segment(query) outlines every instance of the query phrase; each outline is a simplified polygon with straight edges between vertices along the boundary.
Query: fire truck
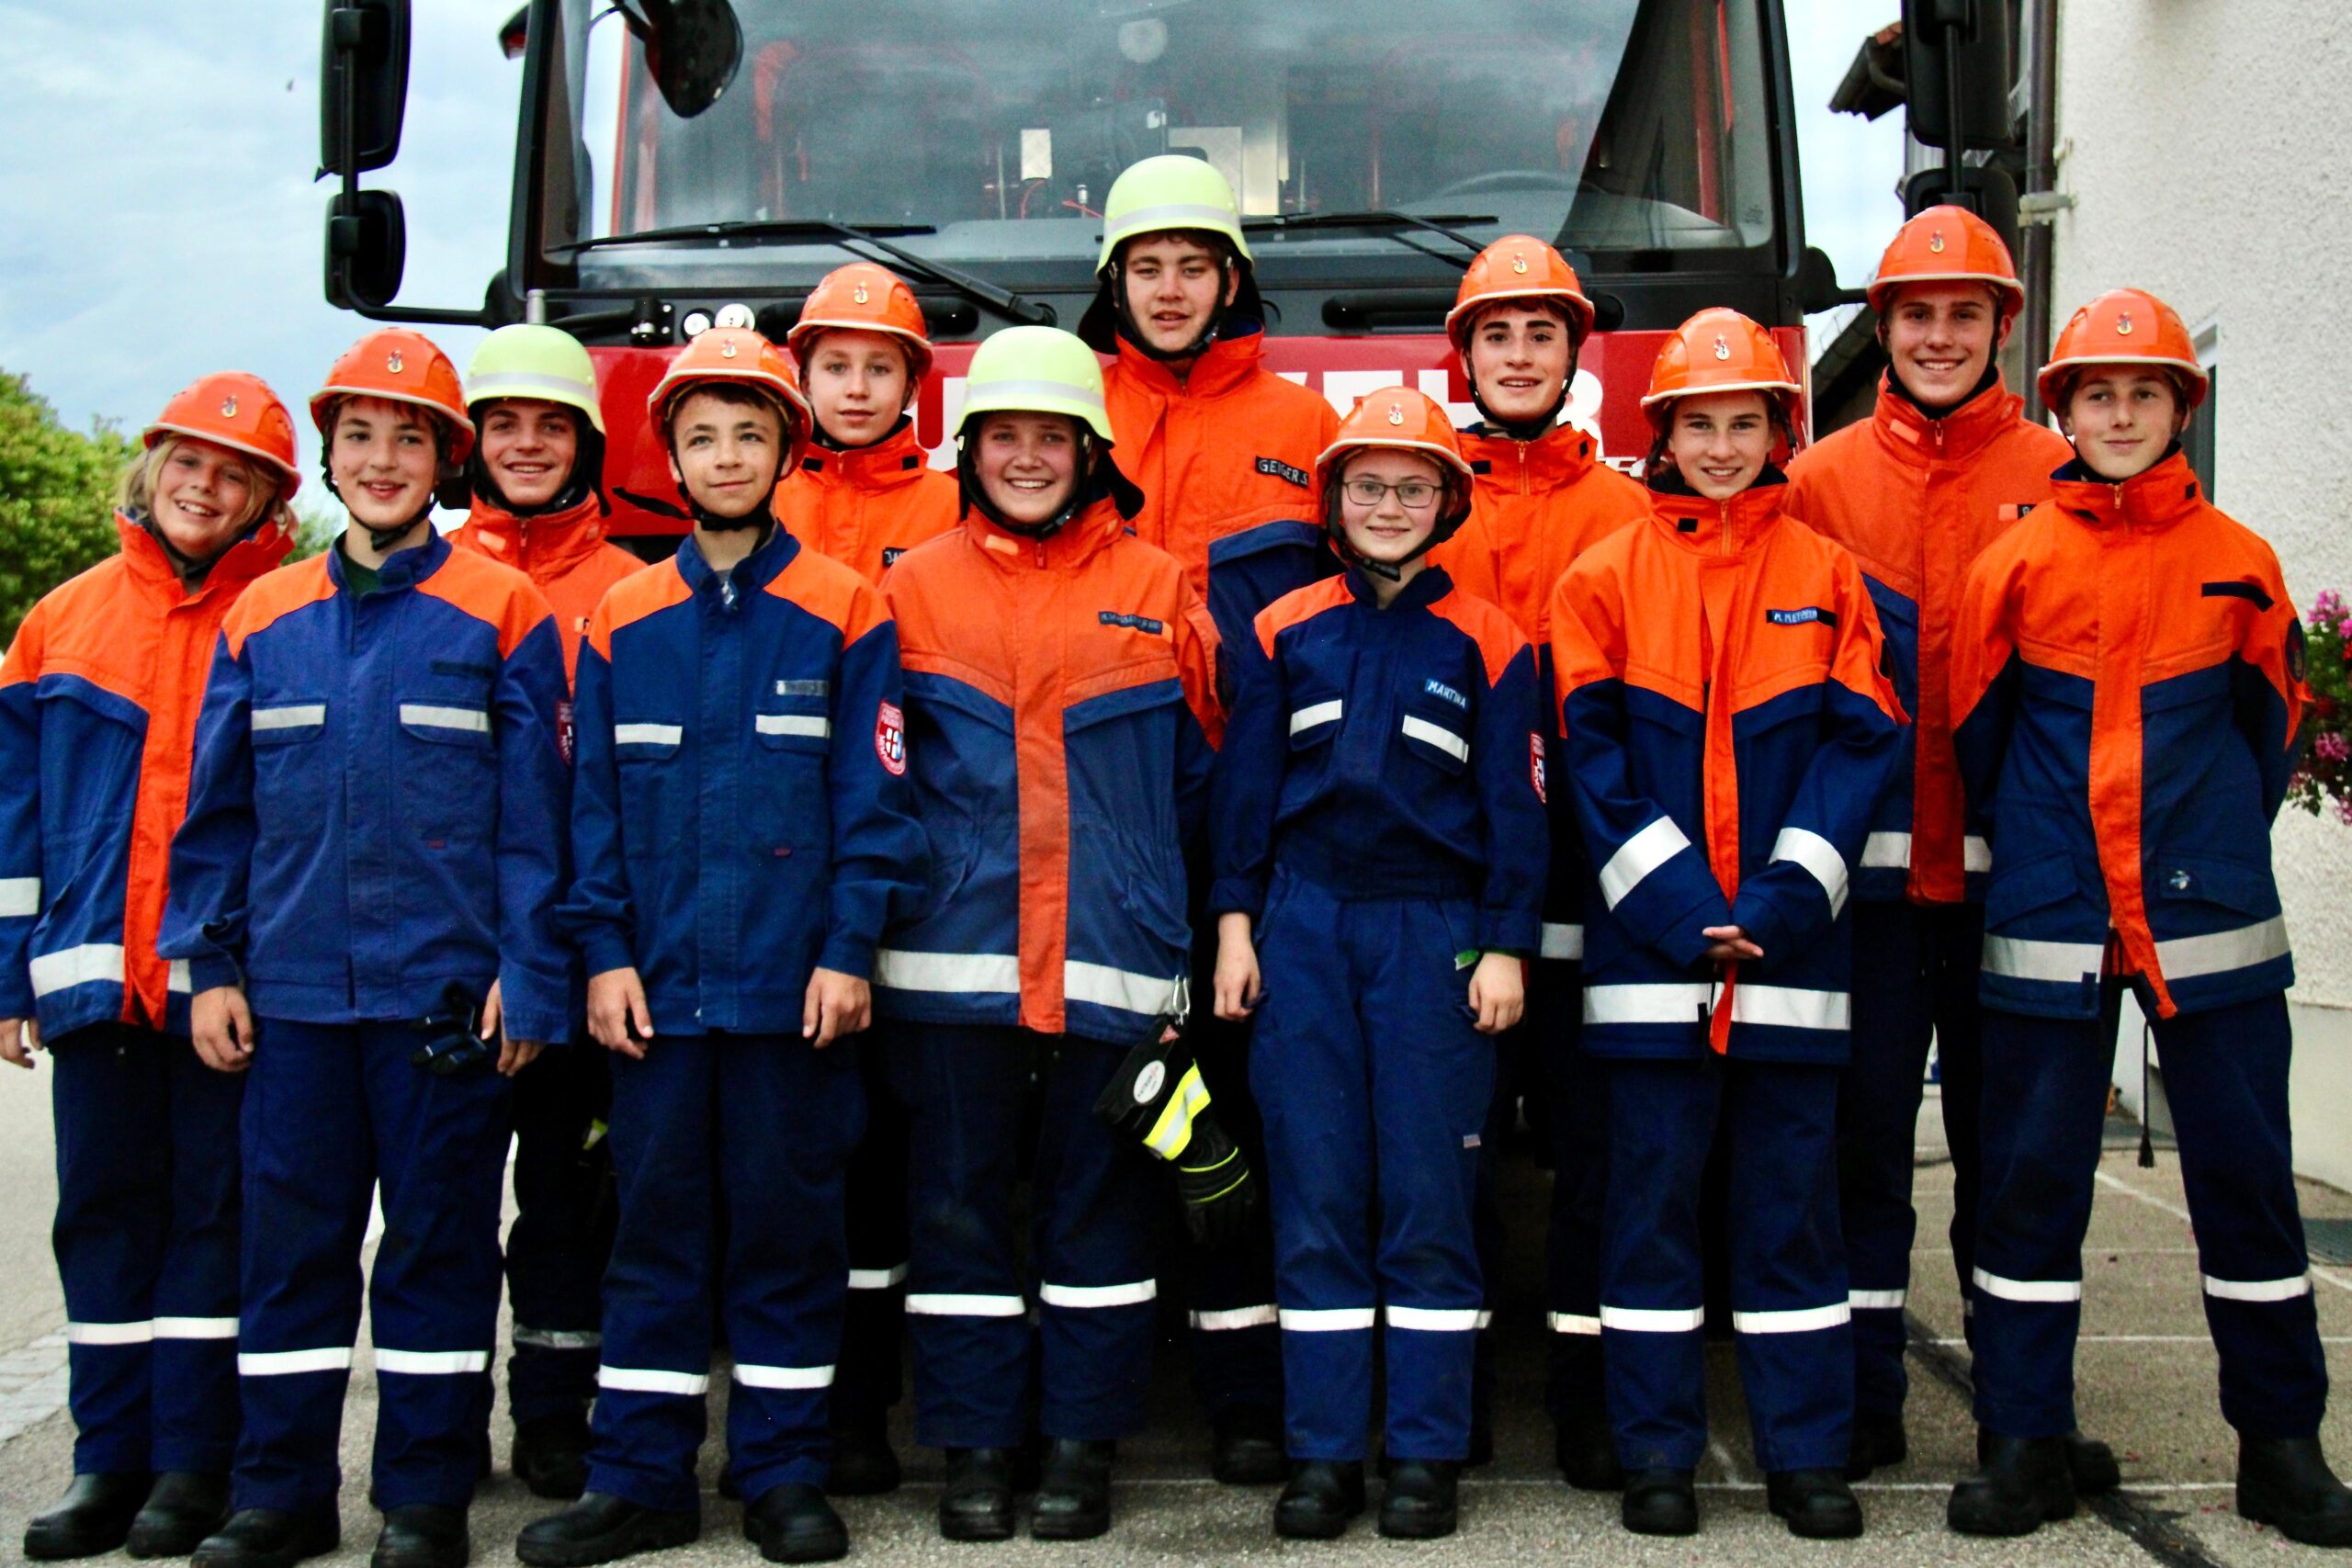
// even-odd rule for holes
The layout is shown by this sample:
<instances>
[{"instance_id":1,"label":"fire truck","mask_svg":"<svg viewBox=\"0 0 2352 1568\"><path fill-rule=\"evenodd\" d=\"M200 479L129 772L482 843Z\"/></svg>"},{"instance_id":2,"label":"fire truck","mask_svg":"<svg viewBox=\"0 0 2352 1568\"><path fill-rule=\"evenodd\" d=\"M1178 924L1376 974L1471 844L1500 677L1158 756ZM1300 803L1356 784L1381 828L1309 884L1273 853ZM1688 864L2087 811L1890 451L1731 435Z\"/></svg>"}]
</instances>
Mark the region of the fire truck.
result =
<instances>
[{"instance_id":1,"label":"fire truck","mask_svg":"<svg viewBox=\"0 0 2352 1568\"><path fill-rule=\"evenodd\" d=\"M1545 236L1569 255L1600 308L1566 413L1625 464L1647 447L1637 402L1662 333L1703 305L1730 304L1774 328L1792 366L1807 365L1804 315L1840 298L1826 257L1804 246L1782 0L1480 0L1396 8L1347 0L530 0L499 40L523 63L507 258L479 309L434 310L396 302L406 238L399 197L359 181L397 155L408 72L408 0L329 0L324 39L322 164L342 180L327 222L327 296L372 319L494 325L527 318L568 329L592 348L608 412L607 483L616 536L674 536L683 527L664 458L641 415L644 397L679 345L714 323L752 324L779 339L819 277L854 257L888 265L915 288L942 352L915 414L920 436L944 468L972 344L1007 324L1077 322L1093 291L1102 199L1122 168L1153 153L1191 153L1217 166L1238 196L1266 307L1267 365L1348 409L1363 392L1402 381L1476 417L1440 323L1476 249L1507 232Z\"/></svg>"}]
</instances>

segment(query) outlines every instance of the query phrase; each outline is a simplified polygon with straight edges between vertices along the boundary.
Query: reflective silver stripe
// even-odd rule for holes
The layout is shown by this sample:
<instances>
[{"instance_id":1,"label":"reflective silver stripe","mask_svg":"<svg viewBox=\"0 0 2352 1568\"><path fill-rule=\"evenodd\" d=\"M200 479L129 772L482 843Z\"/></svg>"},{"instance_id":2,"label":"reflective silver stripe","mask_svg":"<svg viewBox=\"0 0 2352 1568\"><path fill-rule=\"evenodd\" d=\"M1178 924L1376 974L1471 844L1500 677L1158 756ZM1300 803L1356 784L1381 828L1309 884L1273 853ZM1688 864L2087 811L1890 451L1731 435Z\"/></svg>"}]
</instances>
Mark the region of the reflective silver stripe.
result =
<instances>
[{"instance_id":1,"label":"reflective silver stripe","mask_svg":"<svg viewBox=\"0 0 2352 1568\"><path fill-rule=\"evenodd\" d=\"M2249 967L2284 956L2290 951L2283 915L2254 925L2211 934L2157 942L2157 958L2165 980L2179 980Z\"/></svg>"},{"instance_id":2,"label":"reflective silver stripe","mask_svg":"<svg viewBox=\"0 0 2352 1568\"><path fill-rule=\"evenodd\" d=\"M1849 1304L1852 1310L1900 1310L1906 1304L1907 1290L1892 1290L1888 1291L1849 1291Z\"/></svg>"},{"instance_id":3,"label":"reflective silver stripe","mask_svg":"<svg viewBox=\"0 0 2352 1568\"><path fill-rule=\"evenodd\" d=\"M1015 1295L927 1293L908 1295L904 1311L915 1315L997 1317L1022 1316L1026 1309L1023 1297Z\"/></svg>"},{"instance_id":4,"label":"reflective silver stripe","mask_svg":"<svg viewBox=\"0 0 2352 1568\"><path fill-rule=\"evenodd\" d=\"M1972 1280L1974 1288L1991 1296L2008 1301L2030 1303L2062 1303L2080 1302L2084 1294L2081 1280L2020 1281L1992 1275L1980 1267L1973 1270Z\"/></svg>"},{"instance_id":5,"label":"reflective silver stripe","mask_svg":"<svg viewBox=\"0 0 2352 1568\"><path fill-rule=\"evenodd\" d=\"M1545 959L1576 961L1582 959L1584 952L1584 927L1580 924L1544 922L1541 928L1539 956Z\"/></svg>"},{"instance_id":6,"label":"reflective silver stripe","mask_svg":"<svg viewBox=\"0 0 2352 1568\"><path fill-rule=\"evenodd\" d=\"M908 1275L908 1264L902 1262L883 1269L852 1269L848 1271L848 1289L876 1291L891 1289L904 1282Z\"/></svg>"},{"instance_id":7,"label":"reflective silver stripe","mask_svg":"<svg viewBox=\"0 0 2352 1568\"><path fill-rule=\"evenodd\" d=\"M616 724L614 731L615 745L677 745L683 740L683 726L644 722Z\"/></svg>"},{"instance_id":8,"label":"reflective silver stripe","mask_svg":"<svg viewBox=\"0 0 2352 1568\"><path fill-rule=\"evenodd\" d=\"M1547 1313L1547 1326L1550 1332L1589 1337L1597 1336L1601 1332L1601 1321L1599 1316L1559 1313Z\"/></svg>"},{"instance_id":9,"label":"reflective silver stripe","mask_svg":"<svg viewBox=\"0 0 2352 1568\"><path fill-rule=\"evenodd\" d=\"M1900 832L1871 832L1865 840L1860 863L1865 869L1908 869L1911 856L1912 835Z\"/></svg>"},{"instance_id":10,"label":"reflective silver stripe","mask_svg":"<svg viewBox=\"0 0 2352 1568\"><path fill-rule=\"evenodd\" d=\"M831 729L829 718L820 716L808 716L763 713L755 716L755 730L762 735L779 735L822 739L829 738Z\"/></svg>"},{"instance_id":11,"label":"reflective silver stripe","mask_svg":"<svg viewBox=\"0 0 2352 1568\"><path fill-rule=\"evenodd\" d=\"M1237 215L1232 209L1211 204L1169 203L1136 209L1120 215L1114 225L1106 221L1105 244L1115 244L1137 234L1183 229L1205 229L1219 231L1238 225Z\"/></svg>"},{"instance_id":12,"label":"reflective silver stripe","mask_svg":"<svg viewBox=\"0 0 2352 1568\"><path fill-rule=\"evenodd\" d=\"M239 1352L236 1367L240 1375L257 1377L349 1371L354 1352L347 1347L276 1352Z\"/></svg>"},{"instance_id":13,"label":"reflective silver stripe","mask_svg":"<svg viewBox=\"0 0 2352 1568\"><path fill-rule=\"evenodd\" d=\"M1368 1306L1360 1308L1317 1309L1279 1309L1278 1315L1280 1326L1284 1330L1307 1333L1368 1331L1374 1327L1376 1317L1375 1309Z\"/></svg>"},{"instance_id":14,"label":"reflective silver stripe","mask_svg":"<svg viewBox=\"0 0 2352 1568\"><path fill-rule=\"evenodd\" d=\"M503 398L534 398L542 392L574 398L583 398L593 402L597 399L597 389L593 381L585 386L571 378L515 370L491 373L468 380L463 389L469 405Z\"/></svg>"},{"instance_id":15,"label":"reflective silver stripe","mask_svg":"<svg viewBox=\"0 0 2352 1568\"><path fill-rule=\"evenodd\" d=\"M1277 1308L1270 1303L1232 1309L1192 1312L1189 1315L1190 1327L1204 1332L1221 1332L1275 1325L1278 1322Z\"/></svg>"},{"instance_id":16,"label":"reflective silver stripe","mask_svg":"<svg viewBox=\"0 0 2352 1568\"><path fill-rule=\"evenodd\" d=\"M1097 412L1105 408L1103 393L1097 388L1041 378L1008 378L967 383L967 404L986 398L989 408L1014 409L1031 406L1019 400L1036 398L1062 399Z\"/></svg>"},{"instance_id":17,"label":"reflective silver stripe","mask_svg":"<svg viewBox=\"0 0 2352 1568\"><path fill-rule=\"evenodd\" d=\"M1604 1304L1600 1308L1600 1321L1603 1328L1628 1332L1657 1333L1693 1332L1702 1328L1704 1320L1704 1307L1687 1309L1643 1309L1614 1307Z\"/></svg>"},{"instance_id":18,"label":"reflective silver stripe","mask_svg":"<svg viewBox=\"0 0 2352 1568\"><path fill-rule=\"evenodd\" d=\"M2300 1298L2310 1294L2312 1289L2309 1274L2286 1279L2259 1281L2236 1281L2222 1280L2210 1275L2201 1276L2204 1293L2216 1299L2254 1303L2274 1303Z\"/></svg>"},{"instance_id":19,"label":"reflective silver stripe","mask_svg":"<svg viewBox=\"0 0 2352 1568\"><path fill-rule=\"evenodd\" d=\"M38 916L40 907L41 879L36 876L0 879L0 918Z\"/></svg>"},{"instance_id":20,"label":"reflective silver stripe","mask_svg":"<svg viewBox=\"0 0 2352 1568\"><path fill-rule=\"evenodd\" d=\"M492 1359L488 1350L431 1352L401 1350L379 1347L374 1353L377 1371L413 1375L461 1375L486 1371Z\"/></svg>"},{"instance_id":21,"label":"reflective silver stripe","mask_svg":"<svg viewBox=\"0 0 2352 1568\"><path fill-rule=\"evenodd\" d=\"M513 1331L512 1339L514 1346L560 1350L600 1348L603 1341L601 1332L594 1330L571 1331L538 1329L517 1325Z\"/></svg>"},{"instance_id":22,"label":"reflective silver stripe","mask_svg":"<svg viewBox=\"0 0 2352 1568\"><path fill-rule=\"evenodd\" d=\"M876 950L871 984L881 988L933 992L1017 993L1021 988L1018 955Z\"/></svg>"},{"instance_id":23,"label":"reflective silver stripe","mask_svg":"<svg viewBox=\"0 0 2352 1568\"><path fill-rule=\"evenodd\" d=\"M234 1339L239 1334L240 1320L236 1317L159 1317L153 1324L153 1337L157 1339L215 1340Z\"/></svg>"},{"instance_id":24,"label":"reflective silver stripe","mask_svg":"<svg viewBox=\"0 0 2352 1568\"><path fill-rule=\"evenodd\" d=\"M481 734L490 733L490 716L485 710L432 705L402 703L399 708L399 717L401 724Z\"/></svg>"},{"instance_id":25,"label":"reflective silver stripe","mask_svg":"<svg viewBox=\"0 0 2352 1568\"><path fill-rule=\"evenodd\" d=\"M1814 1308L1732 1313L1735 1333L1768 1335L1818 1331L1846 1325L1850 1322L1851 1311L1849 1303L1843 1301Z\"/></svg>"},{"instance_id":26,"label":"reflective silver stripe","mask_svg":"<svg viewBox=\"0 0 2352 1568\"><path fill-rule=\"evenodd\" d=\"M1144 975L1092 964L1067 960L1063 970L1066 1000L1087 1002L1146 1015L1182 1014L1184 1010L1184 981L1180 977Z\"/></svg>"},{"instance_id":27,"label":"reflective silver stripe","mask_svg":"<svg viewBox=\"0 0 2352 1568\"><path fill-rule=\"evenodd\" d=\"M1713 987L1706 982L1672 982L1668 983L1588 986L1583 992L1584 1021L1589 1024L1692 1023L1712 1002Z\"/></svg>"},{"instance_id":28,"label":"reflective silver stripe","mask_svg":"<svg viewBox=\"0 0 2352 1568\"><path fill-rule=\"evenodd\" d=\"M1850 1002L1848 992L1739 984L1733 992L1731 1016L1736 1023L1844 1032L1849 1030Z\"/></svg>"},{"instance_id":29,"label":"reflective silver stripe","mask_svg":"<svg viewBox=\"0 0 2352 1568\"><path fill-rule=\"evenodd\" d=\"M318 726L323 723L326 709L322 703L253 708L250 714L250 728L255 732Z\"/></svg>"},{"instance_id":30,"label":"reflective silver stripe","mask_svg":"<svg viewBox=\"0 0 2352 1568\"><path fill-rule=\"evenodd\" d=\"M1145 1280L1140 1281L1090 1287L1041 1283L1038 1292L1041 1304L1063 1308L1085 1310L1142 1304L1153 1301L1157 1294L1156 1280Z\"/></svg>"},{"instance_id":31,"label":"reflective silver stripe","mask_svg":"<svg viewBox=\"0 0 2352 1568\"><path fill-rule=\"evenodd\" d=\"M732 1369L735 1382L748 1388L785 1390L809 1390L828 1388L834 1382L835 1369L832 1365L801 1368L739 1363Z\"/></svg>"},{"instance_id":32,"label":"reflective silver stripe","mask_svg":"<svg viewBox=\"0 0 2352 1568\"><path fill-rule=\"evenodd\" d=\"M622 1392L697 1396L707 1393L709 1382L707 1373L688 1373L649 1369L637 1369L600 1366L597 1374L598 1387Z\"/></svg>"},{"instance_id":33,"label":"reflective silver stripe","mask_svg":"<svg viewBox=\"0 0 2352 1568\"><path fill-rule=\"evenodd\" d=\"M1627 840L1601 869L1600 881L1607 906L1612 909L1646 876L1675 855L1690 847L1685 833L1668 818L1660 817Z\"/></svg>"},{"instance_id":34,"label":"reflective silver stripe","mask_svg":"<svg viewBox=\"0 0 2352 1568\"><path fill-rule=\"evenodd\" d=\"M1289 720L1289 734L1295 736L1304 730L1340 720L1343 712L1343 700L1332 699L1294 710Z\"/></svg>"},{"instance_id":35,"label":"reflective silver stripe","mask_svg":"<svg viewBox=\"0 0 2352 1568\"><path fill-rule=\"evenodd\" d=\"M1406 737L1433 746L1464 762L1468 761L1469 747L1467 740L1447 728L1414 716L1407 716L1402 721L1400 728Z\"/></svg>"},{"instance_id":36,"label":"reflective silver stripe","mask_svg":"<svg viewBox=\"0 0 2352 1568\"><path fill-rule=\"evenodd\" d=\"M169 962L167 972L167 992L185 995L192 994L192 975L188 960L174 960Z\"/></svg>"},{"instance_id":37,"label":"reflective silver stripe","mask_svg":"<svg viewBox=\"0 0 2352 1568\"><path fill-rule=\"evenodd\" d=\"M1963 840L1963 870L1967 873L1983 874L1990 871L1992 864L1992 852L1988 841L1977 835L1966 835Z\"/></svg>"},{"instance_id":38,"label":"reflective silver stripe","mask_svg":"<svg viewBox=\"0 0 2352 1568\"><path fill-rule=\"evenodd\" d=\"M2103 965L2104 947L2099 943L2075 943L1996 936L1985 937L1981 967L1983 972L2010 978L2072 985L2098 973Z\"/></svg>"},{"instance_id":39,"label":"reflective silver stripe","mask_svg":"<svg viewBox=\"0 0 2352 1568\"><path fill-rule=\"evenodd\" d=\"M1385 1308L1385 1320L1391 1327L1429 1332L1471 1332L1479 1327L1479 1309L1430 1309L1391 1304Z\"/></svg>"},{"instance_id":40,"label":"reflective silver stripe","mask_svg":"<svg viewBox=\"0 0 2352 1568\"><path fill-rule=\"evenodd\" d=\"M1822 887L1831 906L1834 919L1843 908L1849 890L1849 869L1838 851L1823 836L1801 828L1784 827L1778 835L1769 859L1773 862L1792 862L1804 867Z\"/></svg>"},{"instance_id":41,"label":"reflective silver stripe","mask_svg":"<svg viewBox=\"0 0 2352 1568\"><path fill-rule=\"evenodd\" d=\"M106 982L121 983L124 978L124 949L119 944L93 943L35 956L29 962L28 972L32 991L36 998L90 983Z\"/></svg>"},{"instance_id":42,"label":"reflective silver stripe","mask_svg":"<svg viewBox=\"0 0 2352 1568\"><path fill-rule=\"evenodd\" d=\"M115 1347L149 1344L154 1337L154 1325L151 1319L133 1322L98 1324L68 1322L63 1329L68 1345Z\"/></svg>"}]
</instances>

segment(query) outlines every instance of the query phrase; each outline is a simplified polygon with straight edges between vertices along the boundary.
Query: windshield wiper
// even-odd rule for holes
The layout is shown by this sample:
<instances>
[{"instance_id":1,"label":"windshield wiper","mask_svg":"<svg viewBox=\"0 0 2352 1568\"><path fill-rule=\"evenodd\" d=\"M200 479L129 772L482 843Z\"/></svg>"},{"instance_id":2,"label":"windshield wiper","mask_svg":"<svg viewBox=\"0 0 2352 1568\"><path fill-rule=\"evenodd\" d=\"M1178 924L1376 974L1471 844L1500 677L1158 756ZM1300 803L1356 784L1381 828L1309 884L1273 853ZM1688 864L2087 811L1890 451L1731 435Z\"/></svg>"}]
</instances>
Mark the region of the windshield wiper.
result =
<instances>
[{"instance_id":1,"label":"windshield wiper","mask_svg":"<svg viewBox=\"0 0 2352 1568\"><path fill-rule=\"evenodd\" d=\"M1482 243L1451 226L1498 222L1493 215L1458 214L1417 215L1392 209L1367 209L1359 211L1303 214L1249 219L1243 222L1243 230L1281 231L1350 228L1375 231L1410 228L1435 233L1464 246L1474 257L1485 248ZM1409 246L1439 259L1453 261L1419 245ZM1411 244L1405 235L1394 234L1398 243ZM1468 266L1467 257L1454 265Z\"/></svg>"},{"instance_id":2,"label":"windshield wiper","mask_svg":"<svg viewBox=\"0 0 2352 1568\"><path fill-rule=\"evenodd\" d=\"M888 243L885 236L902 237L937 233L934 225L917 223L848 224L823 220L729 221L650 230L549 247L553 254L574 254L594 250L652 244L756 241L824 241L869 261L850 243L862 243L894 259L909 270L1017 321L1051 326L1057 318L1050 307Z\"/></svg>"}]
</instances>

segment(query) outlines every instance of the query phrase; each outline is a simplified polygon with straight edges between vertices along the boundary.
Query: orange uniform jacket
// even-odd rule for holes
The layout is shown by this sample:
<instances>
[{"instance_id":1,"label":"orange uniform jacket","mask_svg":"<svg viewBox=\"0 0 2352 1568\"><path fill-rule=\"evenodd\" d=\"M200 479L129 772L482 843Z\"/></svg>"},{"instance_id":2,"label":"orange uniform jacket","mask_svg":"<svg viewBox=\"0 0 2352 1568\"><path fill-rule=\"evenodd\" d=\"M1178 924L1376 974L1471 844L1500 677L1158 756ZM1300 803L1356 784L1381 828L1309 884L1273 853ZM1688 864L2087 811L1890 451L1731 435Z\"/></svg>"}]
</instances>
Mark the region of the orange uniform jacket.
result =
<instances>
[{"instance_id":1,"label":"orange uniform jacket","mask_svg":"<svg viewBox=\"0 0 2352 1568\"><path fill-rule=\"evenodd\" d=\"M852 568L872 584L903 552L956 526L959 501L958 484L950 473L930 468L910 421L903 421L888 437L862 449L837 449L811 445L802 457L799 473L778 486L774 505L775 517L797 538L819 553Z\"/></svg>"},{"instance_id":2,"label":"orange uniform jacket","mask_svg":"<svg viewBox=\"0 0 2352 1568\"><path fill-rule=\"evenodd\" d=\"M573 507L556 513L521 519L477 496L467 523L449 536L452 545L525 571L548 601L557 618L568 686L575 680L580 646L595 608L614 585L645 567L643 560L605 539L602 504L593 495Z\"/></svg>"},{"instance_id":3,"label":"orange uniform jacket","mask_svg":"<svg viewBox=\"0 0 2352 1568\"><path fill-rule=\"evenodd\" d=\"M254 581L281 561L292 543L273 524L228 549L192 594L186 592L162 546L139 525L118 515L121 551L51 592L28 615L0 670L0 1017L39 1017L43 1038L53 1041L85 1024L115 1020L186 1034L190 987L186 964L166 964L155 950L166 898L170 843L186 813L198 716L222 619Z\"/></svg>"},{"instance_id":4,"label":"orange uniform jacket","mask_svg":"<svg viewBox=\"0 0 2352 1568\"><path fill-rule=\"evenodd\" d=\"M2051 493L2051 473L2072 456L2064 438L2021 418L2022 400L1996 383L1939 421L1932 421L1888 381L1883 382L1873 417L1827 435L1792 461L1785 511L1846 547L1860 560L1887 639L1896 693L1915 719L1892 785L1881 805L1854 880L1862 899L1952 903L1981 897L1990 855L1979 825L1968 821L1952 744L1949 669L1959 601L1971 565L1992 542Z\"/></svg>"}]
</instances>

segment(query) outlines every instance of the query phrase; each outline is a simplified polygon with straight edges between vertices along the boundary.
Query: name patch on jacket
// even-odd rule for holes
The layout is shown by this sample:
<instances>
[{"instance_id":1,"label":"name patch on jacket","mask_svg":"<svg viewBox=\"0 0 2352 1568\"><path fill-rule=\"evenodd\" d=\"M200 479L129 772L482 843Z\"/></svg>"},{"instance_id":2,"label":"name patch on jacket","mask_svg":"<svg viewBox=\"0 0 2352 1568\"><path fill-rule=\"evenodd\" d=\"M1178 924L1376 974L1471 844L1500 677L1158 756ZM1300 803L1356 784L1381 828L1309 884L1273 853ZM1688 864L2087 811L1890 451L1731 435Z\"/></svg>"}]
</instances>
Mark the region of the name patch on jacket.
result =
<instances>
[{"instance_id":1,"label":"name patch on jacket","mask_svg":"<svg viewBox=\"0 0 2352 1568\"><path fill-rule=\"evenodd\" d=\"M1162 635L1165 630L1164 623L1159 620L1140 615L1105 610L1098 613L1100 625L1136 630L1153 636Z\"/></svg>"},{"instance_id":2,"label":"name patch on jacket","mask_svg":"<svg viewBox=\"0 0 2352 1568\"><path fill-rule=\"evenodd\" d=\"M1425 680L1424 690L1426 694L1435 696L1466 711L1469 705L1466 697L1461 693L1448 684L1434 679Z\"/></svg>"},{"instance_id":3,"label":"name patch on jacket","mask_svg":"<svg viewBox=\"0 0 2352 1568\"><path fill-rule=\"evenodd\" d=\"M829 694L829 682L824 680L780 680L775 682L775 694L780 696L822 698Z\"/></svg>"},{"instance_id":4,"label":"name patch on jacket","mask_svg":"<svg viewBox=\"0 0 2352 1568\"><path fill-rule=\"evenodd\" d=\"M886 547L882 552L882 563L886 569L894 564L896 560L906 553L906 547Z\"/></svg>"},{"instance_id":5,"label":"name patch on jacket","mask_svg":"<svg viewBox=\"0 0 2352 1568\"><path fill-rule=\"evenodd\" d=\"M1311 477L1307 472L1273 457L1260 457L1255 459L1255 471L1262 475L1278 478L1302 489L1310 488Z\"/></svg>"},{"instance_id":6,"label":"name patch on jacket","mask_svg":"<svg viewBox=\"0 0 2352 1568\"><path fill-rule=\"evenodd\" d=\"M1770 625L1792 626L1818 624L1834 628L1838 622L1834 611L1815 606L1787 609L1768 608L1765 613Z\"/></svg>"}]
</instances>

